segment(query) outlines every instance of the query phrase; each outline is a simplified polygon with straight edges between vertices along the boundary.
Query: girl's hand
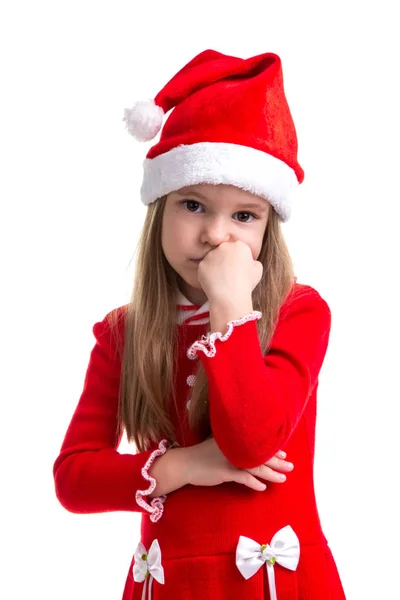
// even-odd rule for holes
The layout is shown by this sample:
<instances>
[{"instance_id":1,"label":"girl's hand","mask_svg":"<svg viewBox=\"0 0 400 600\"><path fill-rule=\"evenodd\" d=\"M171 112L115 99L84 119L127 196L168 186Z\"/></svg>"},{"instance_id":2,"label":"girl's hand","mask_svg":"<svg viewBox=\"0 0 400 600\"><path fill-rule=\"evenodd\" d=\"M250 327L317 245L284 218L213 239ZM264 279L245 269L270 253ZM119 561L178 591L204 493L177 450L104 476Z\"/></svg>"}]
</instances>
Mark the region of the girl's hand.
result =
<instances>
[{"instance_id":1,"label":"girl's hand","mask_svg":"<svg viewBox=\"0 0 400 600\"><path fill-rule=\"evenodd\" d=\"M234 242L224 242L208 253L198 266L198 276L199 282L209 301L214 302L242 298L248 298L261 279L263 271L262 263L253 259L250 247L244 242L238 240Z\"/></svg>"},{"instance_id":2,"label":"girl's hand","mask_svg":"<svg viewBox=\"0 0 400 600\"><path fill-rule=\"evenodd\" d=\"M283 483L286 479L285 475L275 471L282 471L289 472L293 469L294 465L279 457L277 452L277 454L264 464L260 466L250 469L246 469L249 473L253 475L262 479L277 483Z\"/></svg>"},{"instance_id":3,"label":"girl's hand","mask_svg":"<svg viewBox=\"0 0 400 600\"><path fill-rule=\"evenodd\" d=\"M192 485L205 486L215 486L225 482L235 481L257 491L261 491L265 489L266 485L258 480L256 476L271 482L280 483L284 480L279 479L279 474L274 470L291 471L290 464L276 455L263 465L250 469L240 469L231 464L222 453L216 443L215 438L210 438L194 446L185 448L186 454L187 482Z\"/></svg>"}]
</instances>

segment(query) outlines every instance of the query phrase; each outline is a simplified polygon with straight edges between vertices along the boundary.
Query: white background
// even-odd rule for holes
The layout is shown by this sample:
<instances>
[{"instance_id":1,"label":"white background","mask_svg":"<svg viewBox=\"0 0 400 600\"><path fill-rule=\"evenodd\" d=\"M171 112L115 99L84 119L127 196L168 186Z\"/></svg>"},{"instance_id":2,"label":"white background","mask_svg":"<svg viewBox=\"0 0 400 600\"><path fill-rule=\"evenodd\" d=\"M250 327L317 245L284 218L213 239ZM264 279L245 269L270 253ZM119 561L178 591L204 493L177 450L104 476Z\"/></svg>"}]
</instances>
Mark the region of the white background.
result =
<instances>
[{"instance_id":1,"label":"white background","mask_svg":"<svg viewBox=\"0 0 400 600\"><path fill-rule=\"evenodd\" d=\"M128 134L122 121L123 109L138 99L155 96L171 76L200 51L210 48L245 58L271 50L282 57L285 88L299 137L299 161L306 173L300 196L284 229L300 282L314 286L327 301L332 311L331 340L320 377L315 470L315 484L322 526L331 546L348 599L400 598L398 572L399 496L395 489L398 474L399 338L398 224L399 210L399 47L395 2L226 2L205 0L201 2L66 1L3 2L0 15L1 77L0 112L2 324L1 515L2 574L0 578L0 597L5 600L28 598L44 600L119 600L138 537L139 514L129 513L74 515L62 508L54 494L52 466L81 392L90 351L94 343L91 326L111 309L128 302L134 270L132 258L146 210L139 196L144 155L153 143L139 144ZM120 452L135 451L123 441Z\"/></svg>"}]
</instances>

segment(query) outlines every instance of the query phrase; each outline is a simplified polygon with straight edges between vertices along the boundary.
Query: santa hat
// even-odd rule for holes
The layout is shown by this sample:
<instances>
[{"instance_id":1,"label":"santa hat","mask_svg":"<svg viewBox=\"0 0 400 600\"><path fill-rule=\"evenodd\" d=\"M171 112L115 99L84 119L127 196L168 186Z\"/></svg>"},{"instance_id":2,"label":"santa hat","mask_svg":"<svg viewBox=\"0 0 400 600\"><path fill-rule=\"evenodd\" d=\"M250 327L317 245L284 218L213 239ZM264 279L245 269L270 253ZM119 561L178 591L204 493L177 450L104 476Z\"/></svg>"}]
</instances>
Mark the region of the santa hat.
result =
<instances>
[{"instance_id":1,"label":"santa hat","mask_svg":"<svg viewBox=\"0 0 400 600\"><path fill-rule=\"evenodd\" d=\"M144 173L141 189L141 201L146 205L171 192L190 185L205 183L232 185L264 198L274 207L283 223L290 218L294 195L304 177L304 172L297 160L298 143L295 127L285 95L281 60L277 54L265 53L246 59L226 55L213 50L205 50L195 57L173 76L153 99L139 101L130 109L125 109L123 119L130 134L140 141L151 141L161 130L164 115L174 108L164 124L159 141L148 152L143 164Z\"/></svg>"}]
</instances>

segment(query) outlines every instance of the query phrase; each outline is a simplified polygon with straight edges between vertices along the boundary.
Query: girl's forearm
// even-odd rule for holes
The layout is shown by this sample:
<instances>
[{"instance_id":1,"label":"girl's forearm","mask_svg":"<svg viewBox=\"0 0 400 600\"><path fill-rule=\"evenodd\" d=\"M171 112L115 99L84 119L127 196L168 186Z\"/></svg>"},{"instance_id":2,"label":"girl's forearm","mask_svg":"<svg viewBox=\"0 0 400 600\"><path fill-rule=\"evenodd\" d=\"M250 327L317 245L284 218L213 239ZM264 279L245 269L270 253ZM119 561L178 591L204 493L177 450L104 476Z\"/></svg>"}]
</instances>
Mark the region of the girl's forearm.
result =
<instances>
[{"instance_id":1,"label":"girl's forearm","mask_svg":"<svg viewBox=\"0 0 400 600\"><path fill-rule=\"evenodd\" d=\"M188 461L187 448L171 448L164 454L156 459L151 466L148 472L156 481L156 487L149 496L151 498L167 494L188 484Z\"/></svg>"},{"instance_id":2,"label":"girl's forearm","mask_svg":"<svg viewBox=\"0 0 400 600\"><path fill-rule=\"evenodd\" d=\"M227 330L227 325L229 321L239 319L253 312L253 304L251 298L247 298L240 301L232 302L224 302L214 303L210 302L210 333L217 332L217 331L225 334Z\"/></svg>"}]
</instances>

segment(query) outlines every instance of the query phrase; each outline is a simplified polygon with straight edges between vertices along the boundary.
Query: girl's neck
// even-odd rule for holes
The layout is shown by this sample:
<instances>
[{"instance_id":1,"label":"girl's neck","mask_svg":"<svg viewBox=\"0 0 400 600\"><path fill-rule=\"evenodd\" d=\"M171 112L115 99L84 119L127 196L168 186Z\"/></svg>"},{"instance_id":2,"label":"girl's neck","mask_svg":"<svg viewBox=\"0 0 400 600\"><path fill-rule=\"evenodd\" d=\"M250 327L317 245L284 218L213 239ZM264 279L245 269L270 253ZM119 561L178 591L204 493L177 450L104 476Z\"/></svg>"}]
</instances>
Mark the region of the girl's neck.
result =
<instances>
[{"instance_id":1,"label":"girl's neck","mask_svg":"<svg viewBox=\"0 0 400 600\"><path fill-rule=\"evenodd\" d=\"M180 292L189 302L197 307L203 306L208 300L206 295L202 289L198 289L188 285L185 281L180 278L179 277L178 286Z\"/></svg>"}]
</instances>

